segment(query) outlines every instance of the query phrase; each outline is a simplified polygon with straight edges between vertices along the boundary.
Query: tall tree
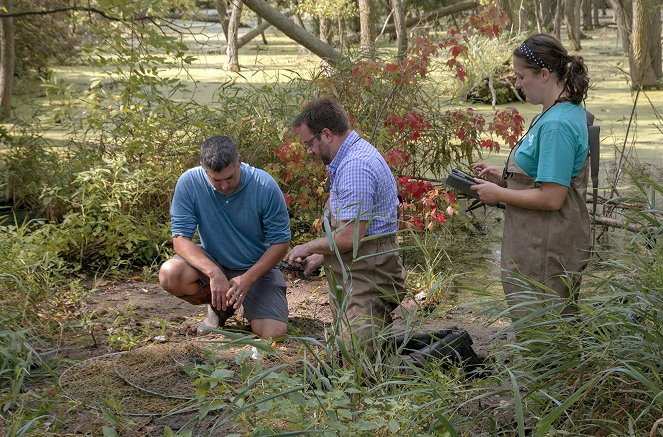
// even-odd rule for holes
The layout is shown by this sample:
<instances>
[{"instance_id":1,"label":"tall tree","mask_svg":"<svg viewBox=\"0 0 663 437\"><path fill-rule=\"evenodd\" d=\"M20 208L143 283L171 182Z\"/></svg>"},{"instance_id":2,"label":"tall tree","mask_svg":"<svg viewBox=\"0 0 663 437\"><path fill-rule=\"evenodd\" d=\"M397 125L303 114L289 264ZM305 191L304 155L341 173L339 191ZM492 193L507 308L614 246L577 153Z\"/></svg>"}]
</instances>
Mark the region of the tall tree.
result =
<instances>
[{"instance_id":1,"label":"tall tree","mask_svg":"<svg viewBox=\"0 0 663 437\"><path fill-rule=\"evenodd\" d=\"M13 95L13 80L15 64L15 41L13 21L13 17L4 17L0 19L0 118L5 118L10 114ZM0 9L9 14L13 13L13 0L2 0L0 3Z\"/></svg>"},{"instance_id":2,"label":"tall tree","mask_svg":"<svg viewBox=\"0 0 663 437\"><path fill-rule=\"evenodd\" d=\"M581 33L580 26L581 4L581 0L564 0L564 16L565 16L567 32L569 37L573 42L575 51L581 51Z\"/></svg>"},{"instance_id":3,"label":"tall tree","mask_svg":"<svg viewBox=\"0 0 663 437\"><path fill-rule=\"evenodd\" d=\"M403 59L407 51L408 45L407 30L403 5L401 0L390 0L390 4L394 20L397 42L397 57L399 60Z\"/></svg>"},{"instance_id":4,"label":"tall tree","mask_svg":"<svg viewBox=\"0 0 663 437\"><path fill-rule=\"evenodd\" d=\"M242 0L234 0L231 16L229 21L227 43L226 51L227 57L227 65L228 70L238 72L240 69L238 58L238 37L242 7L243 5Z\"/></svg>"},{"instance_id":5,"label":"tall tree","mask_svg":"<svg viewBox=\"0 0 663 437\"><path fill-rule=\"evenodd\" d=\"M513 5L511 0L495 0L495 4L498 9L506 14L508 21L506 25L507 28L512 28L515 21L514 16ZM534 8L538 11L540 2L534 4Z\"/></svg>"},{"instance_id":6,"label":"tall tree","mask_svg":"<svg viewBox=\"0 0 663 437\"><path fill-rule=\"evenodd\" d=\"M474 9L480 6L480 3L476 0L467 0L460 3L456 3L452 5L444 7L412 16L406 19L405 23L406 27L420 26L425 23L434 23L441 18L468 10ZM382 32L385 33L395 31L395 25L392 23L383 27ZM354 35L348 38L348 43L356 43L360 40Z\"/></svg>"},{"instance_id":7,"label":"tall tree","mask_svg":"<svg viewBox=\"0 0 663 437\"><path fill-rule=\"evenodd\" d=\"M267 45L266 39L264 35L265 30L267 30L272 24L266 21L262 21L262 17L258 16L257 26L248 31L238 38L237 43L237 49L240 49L259 35L263 35L263 43ZM289 17L293 15L293 10L288 10L283 14Z\"/></svg>"},{"instance_id":8,"label":"tall tree","mask_svg":"<svg viewBox=\"0 0 663 437\"><path fill-rule=\"evenodd\" d=\"M374 15L373 0L358 0L359 7L360 27L360 43L361 51L365 54L372 53L374 49L375 31L374 20L373 13Z\"/></svg>"},{"instance_id":9,"label":"tall tree","mask_svg":"<svg viewBox=\"0 0 663 437\"><path fill-rule=\"evenodd\" d=\"M553 32L556 38L561 42L561 27L563 11L563 7L564 3L563 0L558 0L555 2L554 23Z\"/></svg>"},{"instance_id":10,"label":"tall tree","mask_svg":"<svg viewBox=\"0 0 663 437\"><path fill-rule=\"evenodd\" d=\"M331 18L323 15L319 17L319 28L320 40L327 44L331 46L333 43L333 22Z\"/></svg>"},{"instance_id":11,"label":"tall tree","mask_svg":"<svg viewBox=\"0 0 663 437\"><path fill-rule=\"evenodd\" d=\"M216 0L215 5L217 12L219 21L222 27L225 38L228 43L228 34L229 18L227 12L227 2L224 0Z\"/></svg>"},{"instance_id":12,"label":"tall tree","mask_svg":"<svg viewBox=\"0 0 663 437\"><path fill-rule=\"evenodd\" d=\"M610 4L612 8L617 26L619 38L625 53L629 53L631 46L631 39L633 19L632 0L609 0Z\"/></svg>"},{"instance_id":13,"label":"tall tree","mask_svg":"<svg viewBox=\"0 0 663 437\"><path fill-rule=\"evenodd\" d=\"M659 81L663 78L662 69L661 44L661 0L633 0L633 27L629 57L630 72L632 81L632 88L637 89L654 89L660 86Z\"/></svg>"},{"instance_id":14,"label":"tall tree","mask_svg":"<svg viewBox=\"0 0 663 437\"><path fill-rule=\"evenodd\" d=\"M582 0L582 30L592 30L594 26L592 18L592 12L594 8L595 1L591 0Z\"/></svg>"}]
</instances>

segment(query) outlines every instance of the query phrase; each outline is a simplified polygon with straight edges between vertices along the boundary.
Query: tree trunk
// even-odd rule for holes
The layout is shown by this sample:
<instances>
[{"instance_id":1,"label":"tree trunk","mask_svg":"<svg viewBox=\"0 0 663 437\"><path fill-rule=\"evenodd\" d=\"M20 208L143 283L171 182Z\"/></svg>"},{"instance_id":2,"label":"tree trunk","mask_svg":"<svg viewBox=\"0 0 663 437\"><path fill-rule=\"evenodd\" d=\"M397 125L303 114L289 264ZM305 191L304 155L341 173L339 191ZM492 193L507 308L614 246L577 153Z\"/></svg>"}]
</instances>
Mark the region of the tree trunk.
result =
<instances>
[{"instance_id":1,"label":"tree trunk","mask_svg":"<svg viewBox=\"0 0 663 437\"><path fill-rule=\"evenodd\" d=\"M568 35L569 39L573 41L575 51L581 51L580 18L580 0L564 0L564 13Z\"/></svg>"},{"instance_id":2,"label":"tree trunk","mask_svg":"<svg viewBox=\"0 0 663 437\"><path fill-rule=\"evenodd\" d=\"M610 0L610 3L613 10L620 40L625 54L629 53L631 49L631 40L633 16L632 3L627 0Z\"/></svg>"},{"instance_id":3,"label":"tree trunk","mask_svg":"<svg viewBox=\"0 0 663 437\"><path fill-rule=\"evenodd\" d=\"M332 19L327 17L319 17L319 23L320 40L327 44L331 46L333 45L333 36Z\"/></svg>"},{"instance_id":4,"label":"tree trunk","mask_svg":"<svg viewBox=\"0 0 663 437\"><path fill-rule=\"evenodd\" d=\"M341 60L341 56L334 48L329 45L324 43L300 26L296 24L286 16L273 7L268 4L263 0L243 0L244 4L289 37L299 44L305 47L318 56L330 63L335 64Z\"/></svg>"},{"instance_id":5,"label":"tree trunk","mask_svg":"<svg viewBox=\"0 0 663 437\"><path fill-rule=\"evenodd\" d=\"M563 6L564 0L556 0L555 10L554 23L553 32L554 36L561 42L561 27L563 11Z\"/></svg>"},{"instance_id":6,"label":"tree trunk","mask_svg":"<svg viewBox=\"0 0 663 437\"><path fill-rule=\"evenodd\" d=\"M508 22L505 27L513 29L514 23L514 19L513 8L514 6L510 0L496 0L495 4L499 10L504 12L507 16ZM535 9L537 6L535 3Z\"/></svg>"},{"instance_id":7,"label":"tree trunk","mask_svg":"<svg viewBox=\"0 0 663 437\"><path fill-rule=\"evenodd\" d=\"M242 0L233 0L234 2L228 29L228 43L226 48L227 60L226 66L229 71L237 72L240 71L240 67L238 59L238 37L242 6L243 5Z\"/></svg>"},{"instance_id":8,"label":"tree trunk","mask_svg":"<svg viewBox=\"0 0 663 437\"><path fill-rule=\"evenodd\" d=\"M372 0L358 0L359 7L360 29L360 49L364 55L368 55L374 51L374 44L375 34L373 20L373 4Z\"/></svg>"},{"instance_id":9,"label":"tree trunk","mask_svg":"<svg viewBox=\"0 0 663 437\"><path fill-rule=\"evenodd\" d=\"M295 23L303 29L305 30L306 29L303 21L301 17L297 14L295 14L293 19ZM298 48L298 52L303 55L307 55L311 52L305 47L299 44Z\"/></svg>"},{"instance_id":10,"label":"tree trunk","mask_svg":"<svg viewBox=\"0 0 663 437\"><path fill-rule=\"evenodd\" d=\"M267 42L266 36L264 32L264 28L260 33L264 45L268 45L268 40ZM257 19L257 28L261 28L263 23L263 19L258 14ZM269 23L267 23L265 24L269 25Z\"/></svg>"},{"instance_id":11,"label":"tree trunk","mask_svg":"<svg viewBox=\"0 0 663 437\"><path fill-rule=\"evenodd\" d=\"M263 41L266 45L266 41L264 38L264 31L271 26L271 23L264 21L260 17L259 23L256 27L245 33L245 34L238 38L237 43L237 49L240 49L246 44L255 38L259 35L263 35ZM284 13L284 15L289 17L293 15L293 10L289 10Z\"/></svg>"},{"instance_id":12,"label":"tree trunk","mask_svg":"<svg viewBox=\"0 0 663 437\"><path fill-rule=\"evenodd\" d=\"M397 59L402 60L405 56L408 47L407 28L405 22L405 17L403 7L401 0L390 0L390 3L393 15L398 49L397 52Z\"/></svg>"},{"instance_id":13,"label":"tree trunk","mask_svg":"<svg viewBox=\"0 0 663 437\"><path fill-rule=\"evenodd\" d=\"M582 30L593 30L593 25L592 14L594 0L582 0Z\"/></svg>"},{"instance_id":14,"label":"tree trunk","mask_svg":"<svg viewBox=\"0 0 663 437\"><path fill-rule=\"evenodd\" d=\"M228 33L229 19L227 13L227 4L225 0L216 0L215 5L217 12L219 21L222 27L226 42L228 42Z\"/></svg>"},{"instance_id":15,"label":"tree trunk","mask_svg":"<svg viewBox=\"0 0 663 437\"><path fill-rule=\"evenodd\" d=\"M529 2L525 0L516 0L515 6L517 13L517 24L516 28L518 32L523 32L528 31L531 27L532 18L536 22L536 13L535 9L538 7L540 2Z\"/></svg>"},{"instance_id":16,"label":"tree trunk","mask_svg":"<svg viewBox=\"0 0 663 437\"><path fill-rule=\"evenodd\" d=\"M554 20L555 20L558 2L557 0L540 0L539 5L541 17L541 32L550 33L554 28Z\"/></svg>"},{"instance_id":17,"label":"tree trunk","mask_svg":"<svg viewBox=\"0 0 663 437\"><path fill-rule=\"evenodd\" d=\"M663 76L661 72L661 9L660 0L633 0L633 16L632 45L629 56L630 71L633 89L656 89L659 85L659 81Z\"/></svg>"},{"instance_id":18,"label":"tree trunk","mask_svg":"<svg viewBox=\"0 0 663 437\"><path fill-rule=\"evenodd\" d=\"M480 3L476 0L470 0L437 9L424 14L419 14L406 20L406 26L409 27L422 23L435 20L450 15L467 10L474 9L480 6ZM394 30L389 24L385 29L386 31Z\"/></svg>"},{"instance_id":19,"label":"tree trunk","mask_svg":"<svg viewBox=\"0 0 663 437\"><path fill-rule=\"evenodd\" d=\"M437 20L440 18L455 14L461 12L479 7L480 3L475 0L470 0L464 2L455 4L422 14L418 14L415 16L411 17L406 20L406 27L409 28L413 26ZM347 39L349 44L356 43L359 41L357 35L350 35ZM394 24L389 24L384 27L383 32L394 32L395 28Z\"/></svg>"},{"instance_id":20,"label":"tree trunk","mask_svg":"<svg viewBox=\"0 0 663 437\"><path fill-rule=\"evenodd\" d=\"M10 115L13 95L13 80L15 64L15 39L13 23L13 18L9 17L0 18L0 118L4 119ZM13 11L13 0L2 0L0 4L10 15Z\"/></svg>"},{"instance_id":21,"label":"tree trunk","mask_svg":"<svg viewBox=\"0 0 663 437\"><path fill-rule=\"evenodd\" d=\"M600 1L595 0L593 1L592 2L592 19L593 27L598 28L600 25L599 16L600 4L599 6ZM604 11L604 16L605 14L605 9Z\"/></svg>"},{"instance_id":22,"label":"tree trunk","mask_svg":"<svg viewBox=\"0 0 663 437\"><path fill-rule=\"evenodd\" d=\"M338 46L341 48L345 48L346 44L346 40L345 39L346 35L346 31L345 20L342 16L337 19L338 28L338 32L339 42Z\"/></svg>"}]
</instances>

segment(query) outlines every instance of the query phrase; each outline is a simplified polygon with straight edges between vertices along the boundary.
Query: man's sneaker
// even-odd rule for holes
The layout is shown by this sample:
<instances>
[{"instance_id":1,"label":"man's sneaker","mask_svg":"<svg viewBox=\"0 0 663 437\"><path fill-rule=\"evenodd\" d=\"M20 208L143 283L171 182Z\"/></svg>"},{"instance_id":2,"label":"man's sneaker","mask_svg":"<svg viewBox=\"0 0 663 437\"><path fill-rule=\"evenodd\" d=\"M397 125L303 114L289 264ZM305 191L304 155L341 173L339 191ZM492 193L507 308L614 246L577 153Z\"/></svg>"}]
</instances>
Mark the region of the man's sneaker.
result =
<instances>
[{"instance_id":1,"label":"man's sneaker","mask_svg":"<svg viewBox=\"0 0 663 437\"><path fill-rule=\"evenodd\" d=\"M229 307L225 310L220 310L215 308L210 305L211 308L218 318L218 326L220 327L224 327L227 320L235 314L235 310L233 307Z\"/></svg>"},{"instance_id":2,"label":"man's sneaker","mask_svg":"<svg viewBox=\"0 0 663 437\"><path fill-rule=\"evenodd\" d=\"M236 309L230 307L225 310L219 310L215 308L211 305L207 305L208 310L206 318L198 325L196 331L198 335L205 335L218 327L224 327L227 320L234 315Z\"/></svg>"}]
</instances>

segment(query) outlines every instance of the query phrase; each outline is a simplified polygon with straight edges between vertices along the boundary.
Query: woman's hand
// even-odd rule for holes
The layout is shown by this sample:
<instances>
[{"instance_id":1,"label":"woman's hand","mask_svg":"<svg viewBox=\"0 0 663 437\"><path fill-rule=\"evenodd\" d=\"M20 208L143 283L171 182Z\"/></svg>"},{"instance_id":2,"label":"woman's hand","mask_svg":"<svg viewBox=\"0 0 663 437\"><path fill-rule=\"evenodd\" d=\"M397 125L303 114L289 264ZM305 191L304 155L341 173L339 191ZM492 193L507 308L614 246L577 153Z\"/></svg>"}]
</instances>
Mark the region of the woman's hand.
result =
<instances>
[{"instance_id":1,"label":"woman's hand","mask_svg":"<svg viewBox=\"0 0 663 437\"><path fill-rule=\"evenodd\" d=\"M489 166L484 163L473 163L472 168L476 171L478 171L477 177L486 180L495 184L500 184L502 181L502 172L495 167Z\"/></svg>"},{"instance_id":2,"label":"woman's hand","mask_svg":"<svg viewBox=\"0 0 663 437\"><path fill-rule=\"evenodd\" d=\"M488 205L495 205L503 200L501 196L504 190L506 189L494 183L487 180L481 179L476 179L477 184L469 187L479 195L479 199L484 203Z\"/></svg>"}]
</instances>

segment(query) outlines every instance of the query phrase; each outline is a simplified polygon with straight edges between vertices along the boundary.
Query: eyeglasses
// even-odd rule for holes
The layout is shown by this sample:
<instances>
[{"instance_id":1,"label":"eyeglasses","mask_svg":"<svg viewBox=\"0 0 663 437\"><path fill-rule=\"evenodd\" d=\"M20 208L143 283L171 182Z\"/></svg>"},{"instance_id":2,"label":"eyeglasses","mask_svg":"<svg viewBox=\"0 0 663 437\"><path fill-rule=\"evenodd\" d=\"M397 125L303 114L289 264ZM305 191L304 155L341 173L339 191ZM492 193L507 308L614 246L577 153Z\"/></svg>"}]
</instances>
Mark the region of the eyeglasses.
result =
<instances>
[{"instance_id":1,"label":"eyeglasses","mask_svg":"<svg viewBox=\"0 0 663 437\"><path fill-rule=\"evenodd\" d=\"M312 146L312 142L321 134L324 129L324 128L320 130L316 133L315 135L308 140L307 141L303 141L304 146L308 149L309 148Z\"/></svg>"}]
</instances>

